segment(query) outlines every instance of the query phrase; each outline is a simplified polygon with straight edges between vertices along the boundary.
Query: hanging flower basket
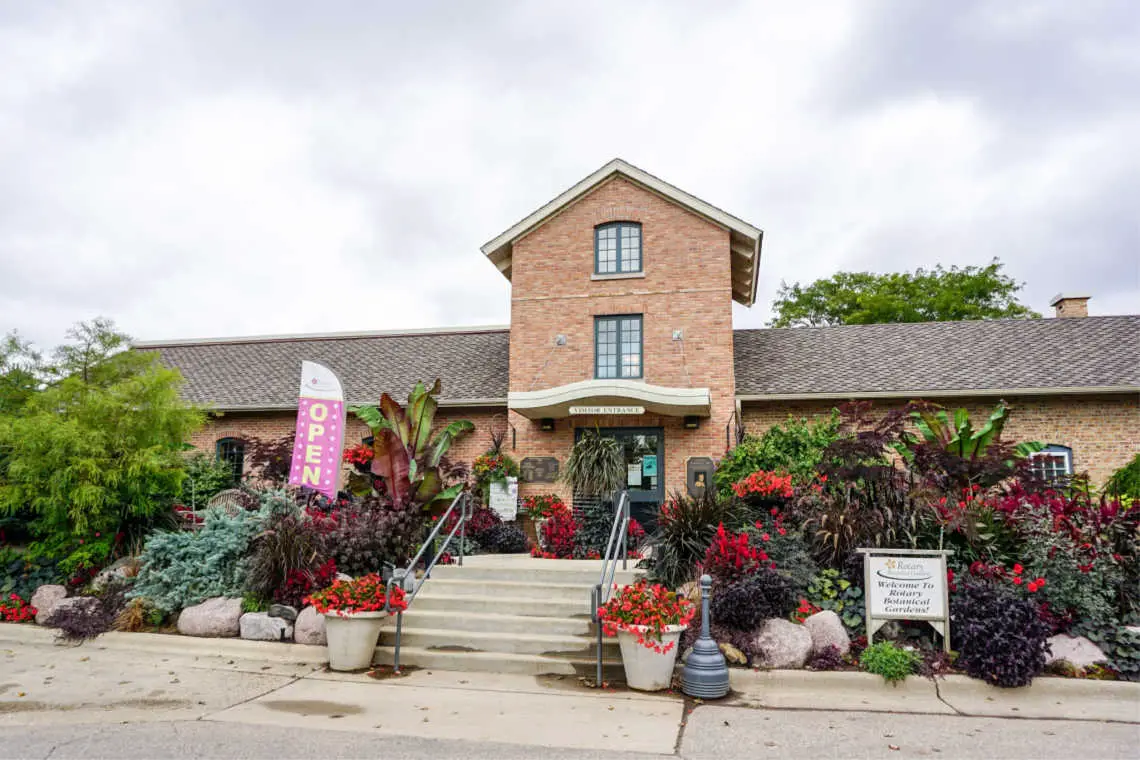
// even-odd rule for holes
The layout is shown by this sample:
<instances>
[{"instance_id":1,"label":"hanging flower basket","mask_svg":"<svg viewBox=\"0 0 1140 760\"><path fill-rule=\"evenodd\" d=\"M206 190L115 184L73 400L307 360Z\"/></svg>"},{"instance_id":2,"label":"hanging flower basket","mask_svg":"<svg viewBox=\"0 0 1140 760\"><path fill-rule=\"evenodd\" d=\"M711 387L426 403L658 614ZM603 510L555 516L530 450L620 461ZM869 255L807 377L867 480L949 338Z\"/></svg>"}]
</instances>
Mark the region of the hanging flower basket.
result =
<instances>
[{"instance_id":1,"label":"hanging flower basket","mask_svg":"<svg viewBox=\"0 0 1140 760\"><path fill-rule=\"evenodd\" d=\"M325 616L327 644L330 669L340 671L360 670L370 666L384 620L389 615L407 609L404 590L395 586L388 597L384 580L376 573L352 580L338 580L331 586L311 595L305 601Z\"/></svg>"},{"instance_id":2,"label":"hanging flower basket","mask_svg":"<svg viewBox=\"0 0 1140 760\"><path fill-rule=\"evenodd\" d=\"M696 607L693 602L670 591L663 586L649 583L643 579L632 585L621 587L608 602L599 608L599 619L606 635L618 637L627 683L631 688L647 691L669 689L676 660L679 637L695 616Z\"/></svg>"}]
</instances>

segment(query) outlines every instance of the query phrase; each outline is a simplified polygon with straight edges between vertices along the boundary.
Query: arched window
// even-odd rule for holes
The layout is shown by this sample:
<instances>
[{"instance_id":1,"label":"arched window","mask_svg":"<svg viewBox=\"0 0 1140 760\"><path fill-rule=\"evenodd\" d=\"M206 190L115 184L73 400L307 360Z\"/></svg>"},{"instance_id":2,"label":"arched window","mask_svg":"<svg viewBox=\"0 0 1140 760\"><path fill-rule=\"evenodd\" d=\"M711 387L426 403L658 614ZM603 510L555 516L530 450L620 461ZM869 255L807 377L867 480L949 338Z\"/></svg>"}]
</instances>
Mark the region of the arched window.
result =
<instances>
[{"instance_id":1,"label":"arched window","mask_svg":"<svg viewBox=\"0 0 1140 760\"><path fill-rule=\"evenodd\" d=\"M230 466L233 473L234 483L240 483L244 470L245 444L243 440L236 438L228 437L220 439L216 442L216 458L220 461L225 462Z\"/></svg>"},{"instance_id":2,"label":"arched window","mask_svg":"<svg viewBox=\"0 0 1140 760\"><path fill-rule=\"evenodd\" d=\"M641 224L633 222L613 222L597 226L595 230L595 274L603 275L642 272L642 245Z\"/></svg>"},{"instance_id":3,"label":"arched window","mask_svg":"<svg viewBox=\"0 0 1140 760\"><path fill-rule=\"evenodd\" d=\"M1030 466L1032 471L1043 480L1050 483L1063 483L1073 474L1072 455L1072 448L1056 444L1049 444L1043 449L1030 455Z\"/></svg>"}]
</instances>

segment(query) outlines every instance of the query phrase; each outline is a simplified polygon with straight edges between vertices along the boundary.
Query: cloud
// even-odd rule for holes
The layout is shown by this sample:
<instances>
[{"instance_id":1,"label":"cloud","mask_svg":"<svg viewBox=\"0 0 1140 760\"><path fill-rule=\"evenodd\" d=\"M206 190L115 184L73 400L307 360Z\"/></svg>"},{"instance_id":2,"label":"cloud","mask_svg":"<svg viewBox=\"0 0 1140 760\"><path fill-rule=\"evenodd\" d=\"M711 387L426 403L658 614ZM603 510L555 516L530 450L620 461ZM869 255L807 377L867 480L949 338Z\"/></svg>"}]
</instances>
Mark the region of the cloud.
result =
<instances>
[{"instance_id":1,"label":"cloud","mask_svg":"<svg viewBox=\"0 0 1140 760\"><path fill-rule=\"evenodd\" d=\"M0 282L0 325L50 345L76 320L104 313L140 339L508 322L510 288L477 247L617 154L766 230L759 304L736 312L737 326L761 326L780 280L807 281L847 268L879 271L1003 259L1012 275L1027 283L1023 299L1041 312L1057 290L1088 290L1094 313L1134 311L1140 300L1134 198L1140 197L1140 158L1130 146L1140 124L1136 87L1139 12L1128 3L952 3L719 3L714 11L688 3L635 4L202 2L198 1L8 3L0 12ZM301 300L300 272L324 285L323 298Z\"/></svg>"}]
</instances>

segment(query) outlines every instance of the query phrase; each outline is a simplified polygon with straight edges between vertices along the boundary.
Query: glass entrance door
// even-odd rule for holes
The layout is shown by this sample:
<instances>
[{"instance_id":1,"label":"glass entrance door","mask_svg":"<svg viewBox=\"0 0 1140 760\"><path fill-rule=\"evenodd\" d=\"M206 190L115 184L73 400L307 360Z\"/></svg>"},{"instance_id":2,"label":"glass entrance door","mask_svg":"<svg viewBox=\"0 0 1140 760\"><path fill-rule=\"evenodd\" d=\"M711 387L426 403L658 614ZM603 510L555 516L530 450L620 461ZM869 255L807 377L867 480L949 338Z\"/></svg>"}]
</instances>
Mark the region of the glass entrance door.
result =
<instances>
[{"instance_id":1,"label":"glass entrance door","mask_svg":"<svg viewBox=\"0 0 1140 760\"><path fill-rule=\"evenodd\" d=\"M664 498L664 428L631 428L600 428L600 435L616 439L622 446L625 454L626 475L625 486L629 492L632 516L648 529L655 524L657 510ZM584 428L576 430L576 439L581 435Z\"/></svg>"}]
</instances>

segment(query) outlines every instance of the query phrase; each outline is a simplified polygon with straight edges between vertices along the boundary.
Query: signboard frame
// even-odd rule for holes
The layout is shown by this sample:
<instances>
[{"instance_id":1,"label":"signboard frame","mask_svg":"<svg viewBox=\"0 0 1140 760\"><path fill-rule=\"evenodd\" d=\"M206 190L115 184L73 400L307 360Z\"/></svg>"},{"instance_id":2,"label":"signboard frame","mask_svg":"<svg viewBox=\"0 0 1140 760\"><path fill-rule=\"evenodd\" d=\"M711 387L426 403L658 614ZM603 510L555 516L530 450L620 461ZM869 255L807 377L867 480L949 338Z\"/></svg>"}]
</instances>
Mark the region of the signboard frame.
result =
<instances>
[{"instance_id":1,"label":"signboard frame","mask_svg":"<svg viewBox=\"0 0 1140 760\"><path fill-rule=\"evenodd\" d=\"M947 556L954 552L950 550L930 550L857 548L858 553L863 554L865 619L868 646L872 643L874 633L890 620L914 620L928 622L936 631L942 635L944 650L950 652L950 631L949 592L947 578ZM913 614L873 614L874 603L871 596L876 593L871 574L871 561L872 557L929 558L939 558L939 572L936 581L941 584L942 594L942 608L940 614L917 615Z\"/></svg>"}]
</instances>

